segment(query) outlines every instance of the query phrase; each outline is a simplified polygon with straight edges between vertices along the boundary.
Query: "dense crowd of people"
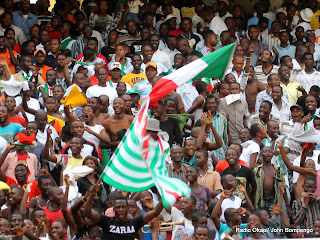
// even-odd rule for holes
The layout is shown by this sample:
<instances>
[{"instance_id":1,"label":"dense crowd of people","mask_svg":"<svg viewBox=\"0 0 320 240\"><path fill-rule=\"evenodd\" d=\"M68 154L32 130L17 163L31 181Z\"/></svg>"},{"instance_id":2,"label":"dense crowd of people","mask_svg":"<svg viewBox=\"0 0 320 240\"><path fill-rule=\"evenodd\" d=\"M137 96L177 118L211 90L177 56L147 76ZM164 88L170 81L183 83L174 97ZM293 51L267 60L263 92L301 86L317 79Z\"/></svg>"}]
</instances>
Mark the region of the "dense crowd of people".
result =
<instances>
[{"instance_id":1,"label":"dense crowd of people","mask_svg":"<svg viewBox=\"0 0 320 240\"><path fill-rule=\"evenodd\" d=\"M84 0L81 4L75 0L57 0L51 11L49 0L38 0L34 5L28 0L2 0L0 7L0 237L36 240L93 239L142 240L173 239L211 240L226 239L320 238L320 160L319 156L320 128L320 6L317 0L240 1L216 0ZM159 192L155 187L139 193L122 191L101 181L102 171L109 162L148 95L162 77L179 70L190 63L236 42L234 53L222 79L205 77L187 82L160 100L156 106L150 106L147 133L157 141L163 152L171 153L165 159L169 176L185 182L191 188L191 197L180 198L172 207L164 209ZM172 229L163 229L164 222L173 222ZM138 167L133 164L124 171Z\"/></svg>"}]
</instances>

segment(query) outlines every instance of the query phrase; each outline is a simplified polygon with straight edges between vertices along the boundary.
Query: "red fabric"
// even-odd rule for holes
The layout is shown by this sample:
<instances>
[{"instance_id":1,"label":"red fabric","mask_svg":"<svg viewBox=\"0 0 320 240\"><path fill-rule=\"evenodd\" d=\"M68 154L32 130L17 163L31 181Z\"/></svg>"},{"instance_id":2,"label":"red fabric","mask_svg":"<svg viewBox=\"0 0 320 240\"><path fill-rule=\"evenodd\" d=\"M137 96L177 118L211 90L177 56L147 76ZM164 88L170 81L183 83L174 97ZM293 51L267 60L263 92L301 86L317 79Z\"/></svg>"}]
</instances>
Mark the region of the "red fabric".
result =
<instances>
[{"instance_id":1,"label":"red fabric","mask_svg":"<svg viewBox=\"0 0 320 240\"><path fill-rule=\"evenodd\" d=\"M26 160L28 156L27 154L23 155L18 155L18 161L22 161L26 162Z\"/></svg>"},{"instance_id":2,"label":"red fabric","mask_svg":"<svg viewBox=\"0 0 320 240\"><path fill-rule=\"evenodd\" d=\"M162 77L152 89L151 93L149 94L150 100L150 105L154 106L158 106L158 101L164 96L175 90L178 86L175 82L170 79L166 79L165 76L163 79Z\"/></svg>"},{"instance_id":3,"label":"red fabric","mask_svg":"<svg viewBox=\"0 0 320 240\"><path fill-rule=\"evenodd\" d=\"M14 51L15 51L19 54L21 54L21 48L19 44L17 42L14 47Z\"/></svg>"},{"instance_id":4,"label":"red fabric","mask_svg":"<svg viewBox=\"0 0 320 240\"><path fill-rule=\"evenodd\" d=\"M34 180L35 181L31 181L27 182L28 186L30 183L30 189L31 191L28 196L27 203L27 207L29 207L29 201L34 197L41 195L41 192L38 187L38 181ZM19 184L13 179L7 176L7 179L6 184L10 186L11 185L16 185L20 187L24 187Z\"/></svg>"},{"instance_id":5,"label":"red fabric","mask_svg":"<svg viewBox=\"0 0 320 240\"><path fill-rule=\"evenodd\" d=\"M26 127L26 122L24 118L20 116L16 115L18 116L13 117L9 117L8 119L10 121L8 122L17 123L23 126L24 127Z\"/></svg>"},{"instance_id":6,"label":"red fabric","mask_svg":"<svg viewBox=\"0 0 320 240\"><path fill-rule=\"evenodd\" d=\"M98 81L95 75L94 75L89 78L90 80L91 86L97 85L98 83ZM111 81L111 76L108 76L106 81L107 83L110 79Z\"/></svg>"},{"instance_id":7,"label":"red fabric","mask_svg":"<svg viewBox=\"0 0 320 240\"><path fill-rule=\"evenodd\" d=\"M67 224L61 210L61 207L58 211L54 212L48 210L48 206L41 207L43 208L46 213L46 217L47 217L49 221L49 225L51 226L53 222L58 221L62 221L66 223Z\"/></svg>"},{"instance_id":8,"label":"red fabric","mask_svg":"<svg viewBox=\"0 0 320 240\"><path fill-rule=\"evenodd\" d=\"M110 74L110 72L108 66L108 62L106 58L102 55L99 53L98 53L96 57L97 58L102 59L102 60L104 64L104 66L107 70L108 74ZM76 60L81 61L85 60L84 59L83 54L80 54L76 59Z\"/></svg>"},{"instance_id":9,"label":"red fabric","mask_svg":"<svg viewBox=\"0 0 320 240\"><path fill-rule=\"evenodd\" d=\"M179 29L175 29L175 30L169 32L169 35L172 35L177 36L181 34L182 32L183 31Z\"/></svg>"},{"instance_id":10,"label":"red fabric","mask_svg":"<svg viewBox=\"0 0 320 240\"><path fill-rule=\"evenodd\" d=\"M56 38L62 38L63 36L60 32L50 31L49 34L49 39Z\"/></svg>"},{"instance_id":11,"label":"red fabric","mask_svg":"<svg viewBox=\"0 0 320 240\"><path fill-rule=\"evenodd\" d=\"M215 170L215 171L219 173L229 167L229 164L225 159L221 161L216 165ZM239 165L242 165L248 167L250 166L245 162L241 160L239 160Z\"/></svg>"},{"instance_id":12,"label":"red fabric","mask_svg":"<svg viewBox=\"0 0 320 240\"><path fill-rule=\"evenodd\" d=\"M23 144L29 144L31 145L35 139L36 135L35 134L31 134L30 136L27 135L22 132L21 132L17 133L17 134L19 138L19 142Z\"/></svg>"}]
</instances>

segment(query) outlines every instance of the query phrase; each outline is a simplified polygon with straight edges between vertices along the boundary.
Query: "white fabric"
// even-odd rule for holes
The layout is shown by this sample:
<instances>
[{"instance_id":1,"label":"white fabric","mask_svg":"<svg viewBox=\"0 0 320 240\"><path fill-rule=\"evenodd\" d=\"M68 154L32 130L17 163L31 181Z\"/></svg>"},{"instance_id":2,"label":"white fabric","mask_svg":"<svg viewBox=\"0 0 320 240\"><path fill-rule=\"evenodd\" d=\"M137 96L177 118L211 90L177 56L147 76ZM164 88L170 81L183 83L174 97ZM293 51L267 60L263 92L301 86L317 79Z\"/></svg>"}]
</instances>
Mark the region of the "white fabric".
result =
<instances>
[{"instance_id":1,"label":"white fabric","mask_svg":"<svg viewBox=\"0 0 320 240\"><path fill-rule=\"evenodd\" d=\"M184 229L187 233L189 238L188 239L193 235L194 230L194 226L192 225L192 221L191 221L184 217L184 214L179 210L175 207L173 207L172 206L171 211L172 222L180 222L184 221L185 225L184 224ZM175 239L174 237L177 232L178 228L180 228L183 226L179 225L175 225L172 234L172 238L170 239L174 240Z\"/></svg>"},{"instance_id":2,"label":"white fabric","mask_svg":"<svg viewBox=\"0 0 320 240\"><path fill-rule=\"evenodd\" d=\"M316 171L320 170L320 164L318 163L318 159L319 151L314 151L314 153L312 157L308 157L307 156L306 161L309 160L313 160L315 164L315 169ZM299 176L299 173L294 171L293 172L292 182L294 183L298 183L297 182ZM300 168L301 156L300 156L296 158L293 163L294 166L299 166Z\"/></svg>"},{"instance_id":3,"label":"white fabric","mask_svg":"<svg viewBox=\"0 0 320 240\"><path fill-rule=\"evenodd\" d=\"M221 207L222 213L220 217L220 219L225 219L224 214L225 210L229 208L233 208L237 209L241 207L242 201L240 197L234 195L234 200L232 200L229 198L224 199L222 202ZM221 195L221 193L216 196L217 199L220 199Z\"/></svg>"},{"instance_id":4,"label":"white fabric","mask_svg":"<svg viewBox=\"0 0 320 240\"><path fill-rule=\"evenodd\" d=\"M29 98L31 99L27 102L27 104L30 109L39 110L40 110L40 104L38 100L33 98ZM26 113L27 117L29 122L34 121L35 121L35 117L34 115L27 112ZM16 102L16 106L18 106L22 103L22 99L21 96L19 96L15 98ZM21 113L22 112L19 112L19 116L23 117Z\"/></svg>"},{"instance_id":5,"label":"white fabric","mask_svg":"<svg viewBox=\"0 0 320 240\"><path fill-rule=\"evenodd\" d=\"M95 136L94 135L89 133L86 130L83 135L83 138L88 141L94 143L97 148L99 147L100 143L100 139ZM96 124L94 126L90 126L84 123L84 126L89 128L90 129L94 132L100 135L102 130L105 128L102 125Z\"/></svg>"},{"instance_id":6,"label":"white fabric","mask_svg":"<svg viewBox=\"0 0 320 240\"><path fill-rule=\"evenodd\" d=\"M117 91L113 88L109 86L103 87L102 87L98 85L94 85L94 86L88 88L86 92L87 98L98 97L99 97L102 95L106 95L110 98L109 99L110 104L112 104L114 99L118 96Z\"/></svg>"},{"instance_id":7,"label":"white fabric","mask_svg":"<svg viewBox=\"0 0 320 240\"><path fill-rule=\"evenodd\" d=\"M184 106L186 112L190 107L191 107L193 102L199 95L199 94L196 89L192 84L193 83L186 83L176 89L176 92L181 96ZM176 71L169 75L171 76L179 71Z\"/></svg>"},{"instance_id":8,"label":"white fabric","mask_svg":"<svg viewBox=\"0 0 320 240\"><path fill-rule=\"evenodd\" d=\"M160 63L164 65L166 68L171 69L172 69L172 67L169 56L165 53L159 50L155 51L152 57L151 61L156 63Z\"/></svg>"},{"instance_id":9,"label":"white fabric","mask_svg":"<svg viewBox=\"0 0 320 240\"><path fill-rule=\"evenodd\" d=\"M228 30L226 25L222 19L220 17L216 16L215 16L210 23L209 28L211 30L216 34L219 36L220 36L220 34L224 31Z\"/></svg>"},{"instance_id":10,"label":"white fabric","mask_svg":"<svg viewBox=\"0 0 320 240\"><path fill-rule=\"evenodd\" d=\"M170 59L170 63L172 67L174 64L174 58L176 54L180 53L177 49L173 49L175 50L173 51L168 48L164 48L166 49L161 50L168 55Z\"/></svg>"},{"instance_id":11,"label":"white fabric","mask_svg":"<svg viewBox=\"0 0 320 240\"><path fill-rule=\"evenodd\" d=\"M116 90L118 83L116 83L112 82L112 84L113 86L110 85L109 80L106 84L106 85L115 89ZM126 83L125 83L127 91L131 90L131 88L132 88L130 84Z\"/></svg>"},{"instance_id":12,"label":"white fabric","mask_svg":"<svg viewBox=\"0 0 320 240\"><path fill-rule=\"evenodd\" d=\"M294 140L298 142L309 143L319 143L320 141L320 131L319 131L312 127L311 126L310 128L308 124L308 130L306 132L304 129L304 124L302 124L298 122L296 122L294 126L292 133L287 137Z\"/></svg>"},{"instance_id":13,"label":"white fabric","mask_svg":"<svg viewBox=\"0 0 320 240\"><path fill-rule=\"evenodd\" d=\"M320 72L319 72L314 69L314 71L310 74L308 74L303 70L295 76L295 77L294 81L300 83L304 89L308 92L310 91L311 86L315 85L319 86L320 84Z\"/></svg>"},{"instance_id":14,"label":"white fabric","mask_svg":"<svg viewBox=\"0 0 320 240\"><path fill-rule=\"evenodd\" d=\"M7 141L2 137L0 137L0 155L4 152L7 147Z\"/></svg>"},{"instance_id":15,"label":"white fabric","mask_svg":"<svg viewBox=\"0 0 320 240\"><path fill-rule=\"evenodd\" d=\"M243 148L242 154L241 155L239 159L240 159L245 162L250 166L250 158L251 154L256 153L258 153L257 159L258 158L260 151L260 147L256 142L252 140L249 140L241 144Z\"/></svg>"},{"instance_id":16,"label":"white fabric","mask_svg":"<svg viewBox=\"0 0 320 240\"><path fill-rule=\"evenodd\" d=\"M5 91L8 96L12 96L14 97L20 94L21 90L25 91L29 90L28 82L26 81L21 82L14 79L14 78L12 74L9 80L0 80L0 85L1 83Z\"/></svg>"}]
</instances>

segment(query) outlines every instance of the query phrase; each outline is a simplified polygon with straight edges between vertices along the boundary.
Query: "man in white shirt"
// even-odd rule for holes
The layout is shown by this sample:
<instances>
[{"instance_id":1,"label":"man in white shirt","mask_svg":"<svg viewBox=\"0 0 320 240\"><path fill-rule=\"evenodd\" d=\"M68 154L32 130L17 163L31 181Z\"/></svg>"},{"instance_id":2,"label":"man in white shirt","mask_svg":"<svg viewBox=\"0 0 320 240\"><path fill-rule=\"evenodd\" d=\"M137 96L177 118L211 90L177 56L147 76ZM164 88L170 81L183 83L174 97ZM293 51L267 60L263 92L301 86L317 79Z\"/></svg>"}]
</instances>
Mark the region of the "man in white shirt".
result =
<instances>
[{"instance_id":1,"label":"man in white shirt","mask_svg":"<svg viewBox=\"0 0 320 240\"><path fill-rule=\"evenodd\" d=\"M208 6L204 6L206 7L203 7L203 12L204 10L205 14L203 17L204 21L210 23L209 25L209 29L219 36L223 31L227 31L228 30L226 25L222 19L218 16L215 16L215 13L212 7Z\"/></svg>"},{"instance_id":2,"label":"man in white shirt","mask_svg":"<svg viewBox=\"0 0 320 240\"><path fill-rule=\"evenodd\" d=\"M117 91L113 88L109 86L107 86L106 81L108 74L107 75L107 71L104 67L97 69L97 73L96 75L98 82L98 84L88 88L86 92L86 94L87 98L98 97L100 97L100 95L107 95L109 98L110 103L112 104L114 99L118 96L117 93Z\"/></svg>"},{"instance_id":3,"label":"man in white shirt","mask_svg":"<svg viewBox=\"0 0 320 240\"><path fill-rule=\"evenodd\" d=\"M154 34L150 36L152 37L151 38L150 41L152 49L154 52L151 61L156 63L160 63L162 64L169 69L172 69L172 67L170 59L168 55L162 51L161 51L158 49L159 47L160 40L158 35Z\"/></svg>"},{"instance_id":4,"label":"man in white shirt","mask_svg":"<svg viewBox=\"0 0 320 240\"><path fill-rule=\"evenodd\" d=\"M174 58L176 54L180 53L176 48L177 44L177 40L175 36L170 35L168 36L167 37L167 48L164 48L163 51L165 53L169 56L170 60L171 63L170 63L172 67L174 64Z\"/></svg>"},{"instance_id":5,"label":"man in white shirt","mask_svg":"<svg viewBox=\"0 0 320 240\"><path fill-rule=\"evenodd\" d=\"M308 52L306 52L303 56L302 58L303 62L305 65L305 69L304 69L298 74L296 76L294 80L302 85L302 86L308 93L310 90L311 86L316 85L320 86L320 73L313 68L314 59L313 58L313 54Z\"/></svg>"}]
</instances>

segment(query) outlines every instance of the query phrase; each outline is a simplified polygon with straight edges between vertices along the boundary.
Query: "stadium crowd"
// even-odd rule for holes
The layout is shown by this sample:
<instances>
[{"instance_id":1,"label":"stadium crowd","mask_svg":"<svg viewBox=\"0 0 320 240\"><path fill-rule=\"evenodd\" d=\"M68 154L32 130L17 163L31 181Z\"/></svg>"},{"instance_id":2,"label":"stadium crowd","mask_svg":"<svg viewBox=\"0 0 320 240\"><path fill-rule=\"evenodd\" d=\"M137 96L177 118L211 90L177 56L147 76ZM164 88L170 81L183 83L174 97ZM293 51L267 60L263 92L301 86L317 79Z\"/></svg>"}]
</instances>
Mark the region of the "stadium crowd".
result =
<instances>
[{"instance_id":1,"label":"stadium crowd","mask_svg":"<svg viewBox=\"0 0 320 240\"><path fill-rule=\"evenodd\" d=\"M86 0L82 2L57 0L51 11L49 0L38 0L34 5L28 0L3 0L0 4L0 197L0 239L61 240L67 239L96 240L170 239L217 240L229 236L234 239L320 238L320 61L320 3L316 0L234 0ZM101 181L101 175L147 97L160 79L198 59L221 49L236 42L235 50L222 78L202 78L185 83L159 101L158 106L151 106L147 131L170 156L165 159L169 176L188 183L192 196L179 199L172 207L164 209L160 196L156 188L136 193L122 191ZM163 231L162 222L174 222L171 231Z\"/></svg>"}]
</instances>

